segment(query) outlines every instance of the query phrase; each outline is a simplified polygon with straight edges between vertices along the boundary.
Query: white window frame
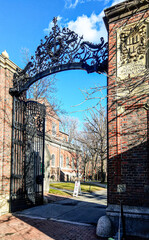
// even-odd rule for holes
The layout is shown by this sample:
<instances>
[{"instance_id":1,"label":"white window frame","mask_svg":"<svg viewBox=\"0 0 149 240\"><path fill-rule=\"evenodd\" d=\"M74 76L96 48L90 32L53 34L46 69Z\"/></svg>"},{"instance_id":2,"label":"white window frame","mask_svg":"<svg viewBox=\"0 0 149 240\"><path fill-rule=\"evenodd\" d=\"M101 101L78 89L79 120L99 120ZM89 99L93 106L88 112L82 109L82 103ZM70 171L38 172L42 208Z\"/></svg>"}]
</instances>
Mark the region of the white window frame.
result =
<instances>
[{"instance_id":1,"label":"white window frame","mask_svg":"<svg viewBox=\"0 0 149 240\"><path fill-rule=\"evenodd\" d=\"M75 169L75 164L74 161L75 163L75 158L72 158L72 169Z\"/></svg>"},{"instance_id":2,"label":"white window frame","mask_svg":"<svg viewBox=\"0 0 149 240\"><path fill-rule=\"evenodd\" d=\"M51 165L52 167L55 167L55 154L52 154L52 156L51 156ZM54 161L54 162L53 161ZM53 163L54 163L54 164Z\"/></svg>"},{"instance_id":3,"label":"white window frame","mask_svg":"<svg viewBox=\"0 0 149 240\"><path fill-rule=\"evenodd\" d=\"M57 126L55 122L52 122L52 136L56 136L56 128Z\"/></svg>"},{"instance_id":4,"label":"white window frame","mask_svg":"<svg viewBox=\"0 0 149 240\"><path fill-rule=\"evenodd\" d=\"M69 168L69 157L67 157L66 160L66 168Z\"/></svg>"},{"instance_id":5,"label":"white window frame","mask_svg":"<svg viewBox=\"0 0 149 240\"><path fill-rule=\"evenodd\" d=\"M60 168L63 168L63 158L64 160L62 153L60 156Z\"/></svg>"}]
</instances>

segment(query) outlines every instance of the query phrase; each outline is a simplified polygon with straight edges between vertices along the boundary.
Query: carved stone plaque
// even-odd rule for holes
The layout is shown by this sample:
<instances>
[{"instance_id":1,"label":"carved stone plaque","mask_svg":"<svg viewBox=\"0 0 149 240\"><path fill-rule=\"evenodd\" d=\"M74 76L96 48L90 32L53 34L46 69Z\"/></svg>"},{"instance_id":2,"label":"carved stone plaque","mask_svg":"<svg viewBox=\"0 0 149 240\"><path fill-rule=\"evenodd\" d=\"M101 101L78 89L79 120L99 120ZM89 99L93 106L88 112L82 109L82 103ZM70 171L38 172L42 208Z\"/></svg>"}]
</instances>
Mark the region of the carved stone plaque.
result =
<instances>
[{"instance_id":1,"label":"carved stone plaque","mask_svg":"<svg viewBox=\"0 0 149 240\"><path fill-rule=\"evenodd\" d=\"M142 22L142 23L138 22L138 23L127 25L123 27L117 31L117 77L120 79L125 79L129 76L130 78L143 75L144 72L146 68L147 62L147 40L148 30L147 32L148 23L146 22L147 23Z\"/></svg>"}]
</instances>

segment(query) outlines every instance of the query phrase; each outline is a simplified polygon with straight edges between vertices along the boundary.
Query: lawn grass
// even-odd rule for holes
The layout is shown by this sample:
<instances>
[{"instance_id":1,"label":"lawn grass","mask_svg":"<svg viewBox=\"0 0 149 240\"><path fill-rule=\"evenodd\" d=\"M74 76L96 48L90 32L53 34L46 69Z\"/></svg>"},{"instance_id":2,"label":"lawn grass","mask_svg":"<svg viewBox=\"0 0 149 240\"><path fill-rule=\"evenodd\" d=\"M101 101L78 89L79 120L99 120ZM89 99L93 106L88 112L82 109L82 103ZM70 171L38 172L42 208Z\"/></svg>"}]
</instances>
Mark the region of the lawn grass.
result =
<instances>
[{"instance_id":1,"label":"lawn grass","mask_svg":"<svg viewBox=\"0 0 149 240\"><path fill-rule=\"evenodd\" d=\"M62 196L67 197L73 196L72 195L72 193L68 193L55 189L51 189L50 188L49 193Z\"/></svg>"},{"instance_id":2,"label":"lawn grass","mask_svg":"<svg viewBox=\"0 0 149 240\"><path fill-rule=\"evenodd\" d=\"M60 189L73 191L74 189L74 185L76 184L69 182L61 182L57 183L50 183L50 186L56 188ZM81 183L81 191L84 192L93 192L102 190L104 188L98 187L100 186L95 186L94 184L88 183L90 184L86 183Z\"/></svg>"}]
</instances>

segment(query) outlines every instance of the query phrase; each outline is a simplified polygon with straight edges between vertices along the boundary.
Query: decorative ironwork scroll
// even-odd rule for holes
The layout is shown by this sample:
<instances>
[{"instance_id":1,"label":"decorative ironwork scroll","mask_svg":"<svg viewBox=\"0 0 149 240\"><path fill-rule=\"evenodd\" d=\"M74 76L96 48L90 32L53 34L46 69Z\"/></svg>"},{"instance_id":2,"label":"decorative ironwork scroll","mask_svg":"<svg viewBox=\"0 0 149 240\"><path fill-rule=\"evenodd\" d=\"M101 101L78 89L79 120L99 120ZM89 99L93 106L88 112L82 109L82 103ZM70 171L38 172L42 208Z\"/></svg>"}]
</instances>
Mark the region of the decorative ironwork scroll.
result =
<instances>
[{"instance_id":1,"label":"decorative ironwork scroll","mask_svg":"<svg viewBox=\"0 0 149 240\"><path fill-rule=\"evenodd\" d=\"M57 18L54 18L53 21L54 25L49 35L50 36L45 36L45 41L41 40L41 44L38 46L34 56L31 57L31 62L28 63L24 70L20 71L18 70L16 74L14 74L13 83L13 88L9 90L11 94L18 95L29 88L32 84L41 78L60 71L75 69L85 69L88 73L95 72L106 72L107 70L108 47L108 43L106 43L102 37L99 44L95 44L85 41L83 41L83 37L79 37L75 32L67 28L60 29L60 28L57 24Z\"/></svg>"}]
</instances>

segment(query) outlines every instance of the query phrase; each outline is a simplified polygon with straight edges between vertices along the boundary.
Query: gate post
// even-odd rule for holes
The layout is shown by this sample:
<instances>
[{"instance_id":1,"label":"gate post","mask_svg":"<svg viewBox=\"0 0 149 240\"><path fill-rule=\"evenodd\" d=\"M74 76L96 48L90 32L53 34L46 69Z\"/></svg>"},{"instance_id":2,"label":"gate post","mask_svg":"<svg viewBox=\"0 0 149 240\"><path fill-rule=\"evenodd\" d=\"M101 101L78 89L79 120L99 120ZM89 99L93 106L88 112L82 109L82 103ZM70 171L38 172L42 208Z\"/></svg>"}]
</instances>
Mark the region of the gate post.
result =
<instances>
[{"instance_id":1,"label":"gate post","mask_svg":"<svg viewBox=\"0 0 149 240\"><path fill-rule=\"evenodd\" d=\"M105 21L107 26L109 38L109 54L108 77L108 164L108 201L107 214L113 223L114 234L118 233L118 222L121 210L120 203L123 205L123 214L125 219L126 235L137 236L149 239L149 156L148 118L147 113L148 109L149 89L149 77L148 73L149 69L149 52L148 48L149 44L149 9L148 1L133 1L131 0L120 3L105 10Z\"/></svg>"},{"instance_id":2,"label":"gate post","mask_svg":"<svg viewBox=\"0 0 149 240\"><path fill-rule=\"evenodd\" d=\"M12 109L12 128L11 143L11 171L10 175L11 173L10 180L10 201L9 210L11 213L11 208L12 196L13 186L12 177L13 169L14 153L14 129L15 113L15 96L13 96Z\"/></svg>"},{"instance_id":3,"label":"gate post","mask_svg":"<svg viewBox=\"0 0 149 240\"><path fill-rule=\"evenodd\" d=\"M44 161L45 153L45 114L47 113L45 113L43 119L43 146L42 161L42 179L43 177L42 186L42 201L44 201L44 198L43 200L44 196L44 183L45 169ZM43 104L45 108L45 112L46 111L46 108L44 104Z\"/></svg>"},{"instance_id":4,"label":"gate post","mask_svg":"<svg viewBox=\"0 0 149 240\"><path fill-rule=\"evenodd\" d=\"M12 127L12 103L13 99L11 95L9 93L9 88L11 88L13 84L12 83L13 75L18 67L18 66L11 61L6 51L4 51L0 56L0 215L5 214L9 212L10 192L10 180L11 158L11 139L12 131L11 133Z\"/></svg>"}]
</instances>

